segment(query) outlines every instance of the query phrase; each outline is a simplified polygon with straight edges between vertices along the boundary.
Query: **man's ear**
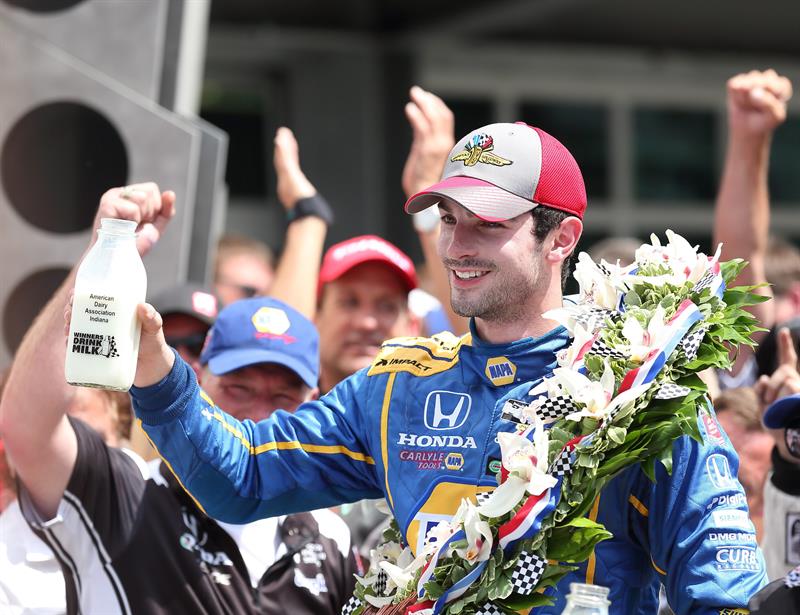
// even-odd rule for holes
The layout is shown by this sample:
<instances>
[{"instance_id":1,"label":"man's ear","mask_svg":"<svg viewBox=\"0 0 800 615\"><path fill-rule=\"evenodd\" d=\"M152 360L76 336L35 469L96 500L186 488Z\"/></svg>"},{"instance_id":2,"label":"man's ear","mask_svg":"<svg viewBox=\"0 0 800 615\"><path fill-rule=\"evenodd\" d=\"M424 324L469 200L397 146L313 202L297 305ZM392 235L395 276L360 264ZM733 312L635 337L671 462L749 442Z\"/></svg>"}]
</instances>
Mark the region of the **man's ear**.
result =
<instances>
[{"instance_id":1,"label":"man's ear","mask_svg":"<svg viewBox=\"0 0 800 615\"><path fill-rule=\"evenodd\" d=\"M318 387L314 387L316 388L311 389L306 397L305 402L313 401L319 399L320 395L320 390Z\"/></svg>"},{"instance_id":2,"label":"man's ear","mask_svg":"<svg viewBox=\"0 0 800 615\"><path fill-rule=\"evenodd\" d=\"M422 329L422 322L419 316L414 313L408 308L407 312L408 316L408 321L407 326L408 330L407 335L409 337L417 337L421 335Z\"/></svg>"},{"instance_id":3,"label":"man's ear","mask_svg":"<svg viewBox=\"0 0 800 615\"><path fill-rule=\"evenodd\" d=\"M582 222L578 217L571 216L564 219L560 224L558 228L553 230L549 238L550 244L546 255L546 259L553 264L560 264L569 257L575 249L580 238L583 228Z\"/></svg>"}]
</instances>

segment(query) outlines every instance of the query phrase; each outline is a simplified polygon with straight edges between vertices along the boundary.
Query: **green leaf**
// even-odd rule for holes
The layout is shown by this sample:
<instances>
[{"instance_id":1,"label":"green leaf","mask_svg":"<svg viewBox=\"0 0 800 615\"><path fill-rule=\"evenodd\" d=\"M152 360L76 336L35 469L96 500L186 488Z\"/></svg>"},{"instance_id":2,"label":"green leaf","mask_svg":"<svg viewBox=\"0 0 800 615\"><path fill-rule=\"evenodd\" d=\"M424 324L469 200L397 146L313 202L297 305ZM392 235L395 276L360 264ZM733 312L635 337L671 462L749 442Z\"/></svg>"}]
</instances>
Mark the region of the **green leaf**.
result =
<instances>
[{"instance_id":1,"label":"green leaf","mask_svg":"<svg viewBox=\"0 0 800 615\"><path fill-rule=\"evenodd\" d=\"M617 444L621 444L625 441L626 430L620 427L610 426L607 432L608 436L611 440Z\"/></svg>"},{"instance_id":2,"label":"green leaf","mask_svg":"<svg viewBox=\"0 0 800 615\"><path fill-rule=\"evenodd\" d=\"M542 606L552 606L555 602L554 598L538 593L534 593L527 596L522 596L515 594L505 599L496 602L498 605L514 613L522 612L526 612L534 608Z\"/></svg>"},{"instance_id":3,"label":"green leaf","mask_svg":"<svg viewBox=\"0 0 800 615\"><path fill-rule=\"evenodd\" d=\"M582 562L590 556L596 544L601 541L611 538L612 534L600 524L583 517L574 519L566 526L553 528L548 547L547 558L561 562L576 563Z\"/></svg>"},{"instance_id":4,"label":"green leaf","mask_svg":"<svg viewBox=\"0 0 800 615\"><path fill-rule=\"evenodd\" d=\"M424 584L424 588L428 598L434 600L440 597L444 593L444 589L439 583L434 580L431 580Z\"/></svg>"},{"instance_id":5,"label":"green leaf","mask_svg":"<svg viewBox=\"0 0 800 615\"><path fill-rule=\"evenodd\" d=\"M509 575L503 574L498 578L493 586L489 588L488 595L489 600L492 601L508 597L511 593L513 589L513 586Z\"/></svg>"}]
</instances>

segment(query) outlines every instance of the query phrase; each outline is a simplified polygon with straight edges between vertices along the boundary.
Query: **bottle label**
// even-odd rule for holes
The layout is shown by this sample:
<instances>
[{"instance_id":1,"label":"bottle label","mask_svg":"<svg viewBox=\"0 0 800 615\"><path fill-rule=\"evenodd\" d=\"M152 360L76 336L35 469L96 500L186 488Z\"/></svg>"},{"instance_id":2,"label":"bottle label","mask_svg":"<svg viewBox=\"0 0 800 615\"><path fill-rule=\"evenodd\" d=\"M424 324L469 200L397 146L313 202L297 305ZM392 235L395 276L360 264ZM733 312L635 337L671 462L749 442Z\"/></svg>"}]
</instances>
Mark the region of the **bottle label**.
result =
<instances>
[{"instance_id":1,"label":"bottle label","mask_svg":"<svg viewBox=\"0 0 800 615\"><path fill-rule=\"evenodd\" d=\"M81 333L76 331L73 335L71 351L78 354L101 356L108 358L119 357L116 340L114 335L106 334Z\"/></svg>"}]
</instances>

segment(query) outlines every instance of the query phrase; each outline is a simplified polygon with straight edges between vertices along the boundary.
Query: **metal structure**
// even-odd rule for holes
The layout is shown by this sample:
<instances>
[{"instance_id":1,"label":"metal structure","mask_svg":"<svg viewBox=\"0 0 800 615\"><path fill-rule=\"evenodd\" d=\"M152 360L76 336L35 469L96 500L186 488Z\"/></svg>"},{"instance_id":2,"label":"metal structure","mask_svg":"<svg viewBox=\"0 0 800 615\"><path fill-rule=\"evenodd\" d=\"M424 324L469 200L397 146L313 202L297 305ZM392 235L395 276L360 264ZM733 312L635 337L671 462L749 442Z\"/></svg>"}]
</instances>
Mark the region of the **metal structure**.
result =
<instances>
[{"instance_id":1,"label":"metal structure","mask_svg":"<svg viewBox=\"0 0 800 615\"><path fill-rule=\"evenodd\" d=\"M181 21L168 19L168 1L85 0L57 11L33 12L0 4L0 92L0 167L3 188L0 195L0 308L2 317L0 365L8 360L38 310L83 252L89 242L93 213L103 192L109 187L151 180L178 193L177 213L168 231L147 258L149 293L156 292L188 278L205 282L211 250L225 216L222 183L227 140L223 132L195 118L181 116L157 103L163 86L165 36L171 39L181 35Z\"/></svg>"}]
</instances>

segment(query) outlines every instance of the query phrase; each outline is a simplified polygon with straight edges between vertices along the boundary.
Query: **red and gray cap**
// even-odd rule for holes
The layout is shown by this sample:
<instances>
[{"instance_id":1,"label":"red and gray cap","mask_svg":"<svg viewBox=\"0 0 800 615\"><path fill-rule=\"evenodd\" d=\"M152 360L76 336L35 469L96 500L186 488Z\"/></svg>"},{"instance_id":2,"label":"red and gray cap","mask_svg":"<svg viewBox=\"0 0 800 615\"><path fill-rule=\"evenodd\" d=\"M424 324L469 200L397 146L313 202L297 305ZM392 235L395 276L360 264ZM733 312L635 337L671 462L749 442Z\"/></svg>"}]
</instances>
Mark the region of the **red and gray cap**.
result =
<instances>
[{"instance_id":1,"label":"red and gray cap","mask_svg":"<svg viewBox=\"0 0 800 615\"><path fill-rule=\"evenodd\" d=\"M416 213L447 199L454 201L484 220L497 221L510 219L541 205L567 212L582 219L587 202L584 184L578 164L563 144L544 131L521 122L491 124L475 130L460 140L449 154L441 181L413 196L406 202L405 209L408 213Z\"/></svg>"}]
</instances>

